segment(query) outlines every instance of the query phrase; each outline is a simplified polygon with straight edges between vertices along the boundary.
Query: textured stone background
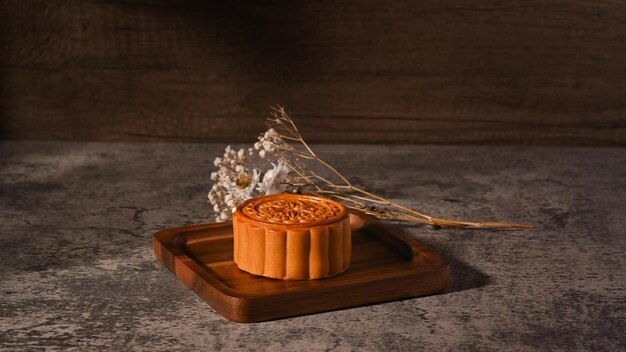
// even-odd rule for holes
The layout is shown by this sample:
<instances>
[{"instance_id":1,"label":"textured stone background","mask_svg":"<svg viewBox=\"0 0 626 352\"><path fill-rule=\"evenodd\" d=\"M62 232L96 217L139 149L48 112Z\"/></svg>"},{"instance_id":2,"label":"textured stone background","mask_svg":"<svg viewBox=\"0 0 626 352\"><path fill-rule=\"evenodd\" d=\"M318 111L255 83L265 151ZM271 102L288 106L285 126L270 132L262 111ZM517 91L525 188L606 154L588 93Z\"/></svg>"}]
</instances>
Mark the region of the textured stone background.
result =
<instances>
[{"instance_id":1,"label":"textured stone background","mask_svg":"<svg viewBox=\"0 0 626 352\"><path fill-rule=\"evenodd\" d=\"M262 351L293 350L321 351L380 350L475 350L479 351L522 350L626 350L625 254L626 246L626 149L403 146L315 146L319 153L362 185L415 208L443 217L483 220L506 220L535 223L535 230L514 232L467 230L438 230L410 225L405 230L452 261L452 276L448 291L439 295L257 324L239 324L226 321L152 258L151 235L162 228L208 222L213 219L206 201L213 158L221 152L223 145L199 144L125 144L45 142L1 142L0 153L0 347L7 350L239 350Z\"/></svg>"}]
</instances>

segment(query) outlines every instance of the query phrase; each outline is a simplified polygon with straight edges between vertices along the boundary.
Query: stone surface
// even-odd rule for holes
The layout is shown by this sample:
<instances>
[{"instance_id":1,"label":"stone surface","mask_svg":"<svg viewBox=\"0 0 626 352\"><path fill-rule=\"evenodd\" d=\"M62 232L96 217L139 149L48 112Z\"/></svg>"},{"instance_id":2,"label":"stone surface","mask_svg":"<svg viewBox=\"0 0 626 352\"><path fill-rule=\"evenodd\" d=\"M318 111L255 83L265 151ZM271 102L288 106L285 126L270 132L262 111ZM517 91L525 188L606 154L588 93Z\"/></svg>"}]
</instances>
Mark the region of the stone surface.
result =
<instances>
[{"instance_id":1,"label":"stone surface","mask_svg":"<svg viewBox=\"0 0 626 352\"><path fill-rule=\"evenodd\" d=\"M226 321L153 258L150 235L162 228L210 222L214 219L206 200L213 158L222 152L223 145L201 144L125 144L45 142L1 142L0 153L0 346L6 350L141 350L358 351L471 350L481 351L564 350L618 351L626 349L625 255L626 149L402 146L315 146L317 152L362 186L432 215L471 220L504 220L535 223L536 229L526 231L438 230L420 226L405 226L406 231L450 259L452 273L448 291L438 295L257 324L239 324Z\"/></svg>"}]
</instances>

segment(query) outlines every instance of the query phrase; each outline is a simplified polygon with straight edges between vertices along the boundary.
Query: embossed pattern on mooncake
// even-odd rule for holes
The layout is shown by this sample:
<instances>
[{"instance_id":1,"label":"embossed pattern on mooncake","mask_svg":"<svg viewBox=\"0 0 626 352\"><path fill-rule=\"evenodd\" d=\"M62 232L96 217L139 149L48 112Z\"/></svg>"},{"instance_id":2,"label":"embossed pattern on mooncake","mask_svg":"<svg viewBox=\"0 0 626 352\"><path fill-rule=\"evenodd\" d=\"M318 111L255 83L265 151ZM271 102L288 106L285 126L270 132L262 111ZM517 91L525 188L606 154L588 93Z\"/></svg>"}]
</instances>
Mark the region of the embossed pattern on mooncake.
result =
<instances>
[{"instance_id":1,"label":"embossed pattern on mooncake","mask_svg":"<svg viewBox=\"0 0 626 352\"><path fill-rule=\"evenodd\" d=\"M259 198L248 203L241 209L243 213L253 219L268 222L280 224L304 224L331 219L338 216L342 215L343 211L336 203L322 198L294 198L290 197L285 199L273 199Z\"/></svg>"}]
</instances>

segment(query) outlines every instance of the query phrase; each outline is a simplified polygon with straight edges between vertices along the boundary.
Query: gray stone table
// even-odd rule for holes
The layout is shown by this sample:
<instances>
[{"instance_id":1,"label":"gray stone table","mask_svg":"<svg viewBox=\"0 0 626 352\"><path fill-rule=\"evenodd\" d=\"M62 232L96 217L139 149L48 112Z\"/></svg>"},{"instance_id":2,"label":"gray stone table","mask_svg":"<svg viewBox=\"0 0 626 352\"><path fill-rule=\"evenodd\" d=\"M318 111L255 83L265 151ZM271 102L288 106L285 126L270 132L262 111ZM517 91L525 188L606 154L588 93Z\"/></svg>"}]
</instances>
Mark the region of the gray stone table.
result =
<instances>
[{"instance_id":1,"label":"gray stone table","mask_svg":"<svg viewBox=\"0 0 626 352\"><path fill-rule=\"evenodd\" d=\"M206 201L213 158L223 152L223 144L131 144L52 142L0 142L0 347L5 350L132 350L367 351L464 350L489 351L559 350L626 351L625 253L626 245L626 149L417 146L316 145L317 152L362 186L424 212L443 217L482 220L505 220L535 223L536 229L525 231L441 230L409 225L404 230L449 259L452 271L449 287L444 294L256 324L240 324L226 321L154 259L150 238L155 231L169 227L211 222L213 217Z\"/></svg>"}]
</instances>

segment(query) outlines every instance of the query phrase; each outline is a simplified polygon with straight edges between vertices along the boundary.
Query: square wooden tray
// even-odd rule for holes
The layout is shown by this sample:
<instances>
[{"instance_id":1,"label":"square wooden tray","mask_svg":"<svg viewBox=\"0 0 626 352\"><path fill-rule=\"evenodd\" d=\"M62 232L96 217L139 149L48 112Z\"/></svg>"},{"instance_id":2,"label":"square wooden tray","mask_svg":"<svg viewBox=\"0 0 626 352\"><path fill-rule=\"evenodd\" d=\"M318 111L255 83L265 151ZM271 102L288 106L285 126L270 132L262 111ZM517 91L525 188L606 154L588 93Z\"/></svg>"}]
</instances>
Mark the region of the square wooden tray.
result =
<instances>
[{"instance_id":1,"label":"square wooden tray","mask_svg":"<svg viewBox=\"0 0 626 352\"><path fill-rule=\"evenodd\" d=\"M224 317L237 322L256 322L296 316L437 293L444 290L448 282L449 270L448 262L436 253L422 246L411 237L362 213L353 211L351 216L353 243L351 265L347 271L337 276L320 280L298 281L284 281L255 276L238 269L233 260L233 238L231 222L173 228L158 232L153 235L154 255L182 281Z\"/></svg>"}]
</instances>

